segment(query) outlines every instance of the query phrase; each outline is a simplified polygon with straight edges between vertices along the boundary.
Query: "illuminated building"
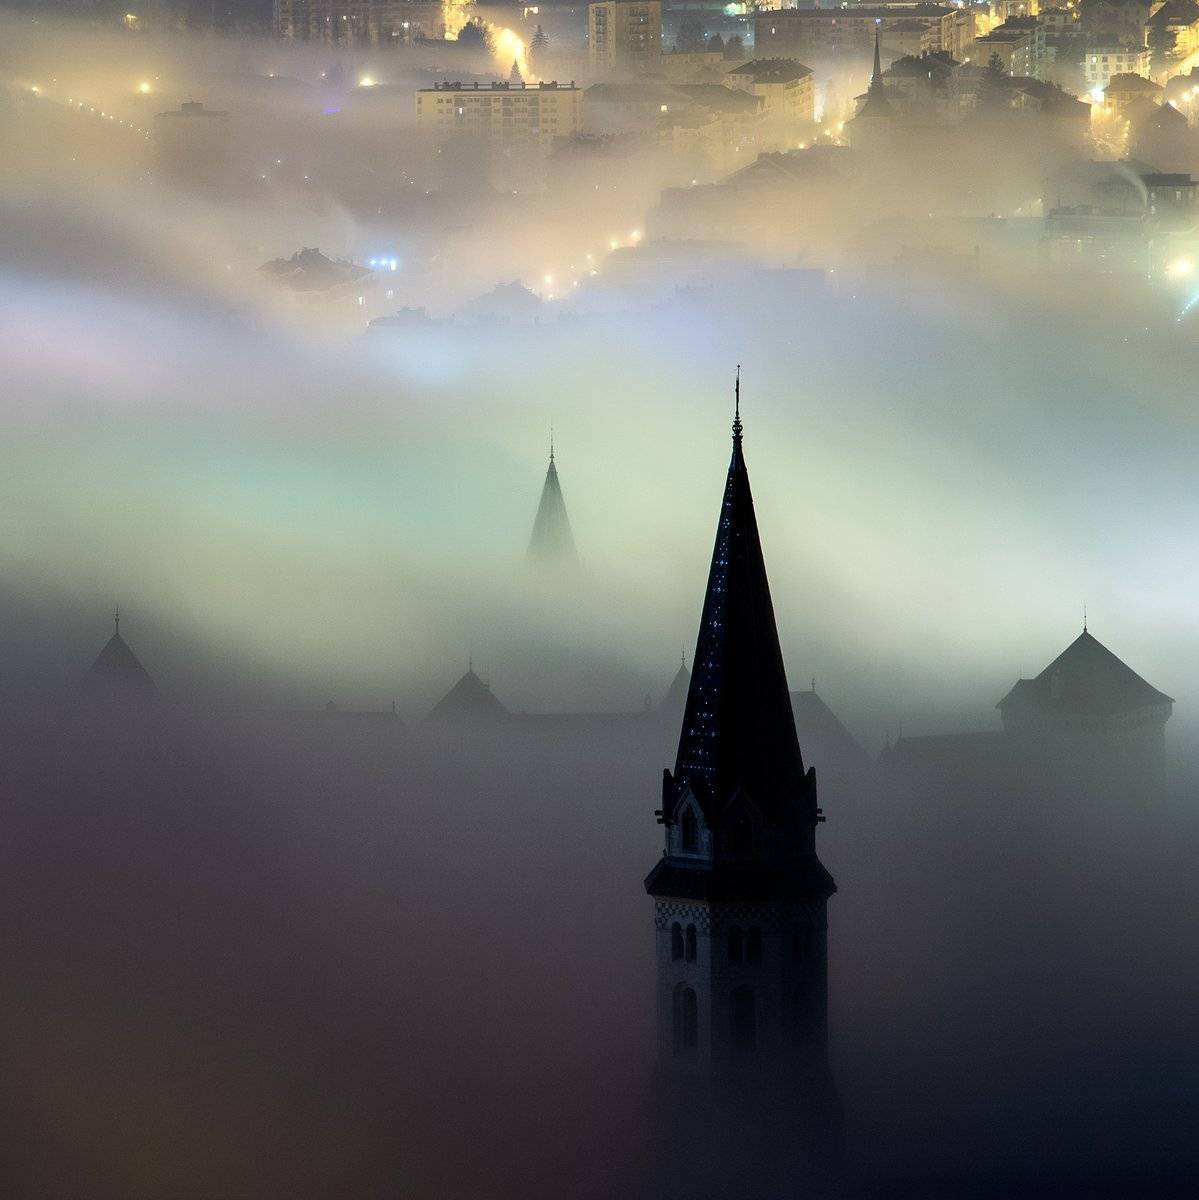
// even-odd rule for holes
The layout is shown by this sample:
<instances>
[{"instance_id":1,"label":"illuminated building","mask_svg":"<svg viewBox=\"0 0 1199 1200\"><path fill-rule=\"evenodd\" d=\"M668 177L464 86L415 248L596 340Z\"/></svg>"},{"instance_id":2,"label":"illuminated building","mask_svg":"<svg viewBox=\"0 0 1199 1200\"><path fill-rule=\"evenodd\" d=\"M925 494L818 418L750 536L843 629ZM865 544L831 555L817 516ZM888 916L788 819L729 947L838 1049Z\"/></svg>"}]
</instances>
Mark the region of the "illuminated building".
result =
<instances>
[{"instance_id":1,"label":"illuminated building","mask_svg":"<svg viewBox=\"0 0 1199 1200\"><path fill-rule=\"evenodd\" d=\"M632 72L657 69L661 60L662 26L662 5L660 0L599 0L588 5L588 51L591 70L597 74Z\"/></svg>"},{"instance_id":2,"label":"illuminated building","mask_svg":"<svg viewBox=\"0 0 1199 1200\"><path fill-rule=\"evenodd\" d=\"M1121 73L1113 75L1103 87L1102 108L1105 114L1118 117L1127 117L1133 109L1147 102L1155 104L1159 103L1163 89L1157 84L1139 74Z\"/></svg>"},{"instance_id":3,"label":"illuminated building","mask_svg":"<svg viewBox=\"0 0 1199 1200\"><path fill-rule=\"evenodd\" d=\"M761 59L742 64L725 73L725 82L729 86L762 98L765 112L768 117L781 117L791 124L812 123L815 116L815 79L812 70L801 63L788 59Z\"/></svg>"},{"instance_id":4,"label":"illuminated building","mask_svg":"<svg viewBox=\"0 0 1199 1200\"><path fill-rule=\"evenodd\" d=\"M1118 45L1088 45L1084 53L1083 76L1086 90L1105 89L1115 77L1124 75L1147 76L1150 68L1151 52L1143 46Z\"/></svg>"},{"instance_id":5,"label":"illuminated building","mask_svg":"<svg viewBox=\"0 0 1199 1200\"><path fill-rule=\"evenodd\" d=\"M1036 17L1013 17L987 34L975 38L975 58L980 65L986 65L993 54L998 57L1005 73L1009 75L1026 77L1035 75Z\"/></svg>"},{"instance_id":6,"label":"illuminated building","mask_svg":"<svg viewBox=\"0 0 1199 1200\"><path fill-rule=\"evenodd\" d=\"M1154 55L1154 66L1163 70L1179 67L1199 49L1199 5L1193 0L1167 0L1147 21L1147 43Z\"/></svg>"},{"instance_id":7,"label":"illuminated building","mask_svg":"<svg viewBox=\"0 0 1199 1200\"><path fill-rule=\"evenodd\" d=\"M827 1060L827 901L837 888L816 853L815 830L823 818L817 803L815 770L804 766L780 648L743 448L739 409L733 425L733 443L674 768L664 772L659 820L664 832L663 854L644 884L653 901L657 972L657 1043L663 1088L669 1089L674 1140L690 1147L702 1141L702 1131L687 1122L705 1099L716 1106L748 1102L743 1118L756 1124L763 1112L753 1102L767 1097L775 1117L794 1124L797 1111L787 1102L807 1103L810 1116L831 1117L837 1105Z\"/></svg>"},{"instance_id":8,"label":"illuminated building","mask_svg":"<svg viewBox=\"0 0 1199 1200\"><path fill-rule=\"evenodd\" d=\"M860 54L867 51L877 31L890 53L892 30L897 28L895 54L919 53L924 50L943 50L963 61L973 53L974 15L970 9L920 3L806 9L756 10L754 18L754 49L764 56L785 56L811 60L815 55Z\"/></svg>"},{"instance_id":9,"label":"illuminated building","mask_svg":"<svg viewBox=\"0 0 1199 1200\"><path fill-rule=\"evenodd\" d=\"M569 137L581 132L583 125L583 92L572 82L566 84L550 81L531 86L514 86L507 82L496 82L486 86L445 82L416 92L416 113L418 130L436 137L471 135L489 141L508 143L522 142L548 146L554 139Z\"/></svg>"},{"instance_id":10,"label":"illuminated building","mask_svg":"<svg viewBox=\"0 0 1199 1200\"><path fill-rule=\"evenodd\" d=\"M274 0L274 29L279 36L292 39L345 45L408 44L419 36L437 40L445 36L444 4L425 0Z\"/></svg>"}]
</instances>

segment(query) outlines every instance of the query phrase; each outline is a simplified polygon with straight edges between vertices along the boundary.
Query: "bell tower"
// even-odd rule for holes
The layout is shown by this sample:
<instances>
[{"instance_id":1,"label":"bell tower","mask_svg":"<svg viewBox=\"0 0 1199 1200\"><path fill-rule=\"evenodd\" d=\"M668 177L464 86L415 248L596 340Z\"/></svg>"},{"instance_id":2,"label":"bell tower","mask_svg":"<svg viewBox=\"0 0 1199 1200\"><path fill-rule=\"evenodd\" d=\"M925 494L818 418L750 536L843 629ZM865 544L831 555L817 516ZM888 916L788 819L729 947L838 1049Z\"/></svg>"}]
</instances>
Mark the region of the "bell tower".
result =
<instances>
[{"instance_id":1,"label":"bell tower","mask_svg":"<svg viewBox=\"0 0 1199 1200\"><path fill-rule=\"evenodd\" d=\"M661 1076L692 1096L706 1079L722 1094L790 1096L800 1105L837 1107L827 1063L827 901L837 887L815 852L815 830L823 818L818 807L814 768L805 768L797 738L744 455L738 377L732 448L674 770L664 770L659 820L664 832L663 855L644 883L654 905L657 969L657 1037Z\"/></svg>"}]
</instances>

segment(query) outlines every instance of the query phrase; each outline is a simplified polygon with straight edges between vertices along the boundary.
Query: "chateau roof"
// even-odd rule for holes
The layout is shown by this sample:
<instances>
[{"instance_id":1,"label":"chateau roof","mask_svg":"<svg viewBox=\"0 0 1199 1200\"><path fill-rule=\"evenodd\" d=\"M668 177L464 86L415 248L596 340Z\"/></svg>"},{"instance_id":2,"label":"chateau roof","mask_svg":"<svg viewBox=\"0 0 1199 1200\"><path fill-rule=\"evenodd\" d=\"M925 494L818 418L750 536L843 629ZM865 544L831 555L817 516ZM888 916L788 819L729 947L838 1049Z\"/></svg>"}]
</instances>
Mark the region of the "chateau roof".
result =
<instances>
[{"instance_id":1,"label":"chateau roof","mask_svg":"<svg viewBox=\"0 0 1199 1200\"><path fill-rule=\"evenodd\" d=\"M84 684L87 688L130 697L147 697L157 693L157 689L151 677L119 633L119 615L115 620L115 628L113 634L84 676Z\"/></svg>"},{"instance_id":2,"label":"chateau roof","mask_svg":"<svg viewBox=\"0 0 1199 1200\"><path fill-rule=\"evenodd\" d=\"M689 785L704 806L717 811L742 787L765 812L794 795L803 780L804 768L796 732L742 444L742 428L738 412L733 428L733 446L719 519L675 767L676 781Z\"/></svg>"},{"instance_id":3,"label":"chateau roof","mask_svg":"<svg viewBox=\"0 0 1199 1200\"><path fill-rule=\"evenodd\" d=\"M431 711L427 719L433 721L472 719L492 719L509 716L508 711L492 692L489 685L479 678L472 666L453 686Z\"/></svg>"},{"instance_id":4,"label":"chateau roof","mask_svg":"<svg viewBox=\"0 0 1199 1200\"><path fill-rule=\"evenodd\" d=\"M834 757L847 761L864 759L865 751L838 717L813 688L791 693L790 697L797 733L802 735L802 744L807 746L809 759L821 762L815 755Z\"/></svg>"},{"instance_id":5,"label":"chateau roof","mask_svg":"<svg viewBox=\"0 0 1199 1200\"><path fill-rule=\"evenodd\" d=\"M1031 706L1077 715L1111 716L1139 709L1174 703L1172 699L1152 686L1084 629L1081 635L1034 679L1020 679L996 707L1008 711Z\"/></svg>"}]
</instances>

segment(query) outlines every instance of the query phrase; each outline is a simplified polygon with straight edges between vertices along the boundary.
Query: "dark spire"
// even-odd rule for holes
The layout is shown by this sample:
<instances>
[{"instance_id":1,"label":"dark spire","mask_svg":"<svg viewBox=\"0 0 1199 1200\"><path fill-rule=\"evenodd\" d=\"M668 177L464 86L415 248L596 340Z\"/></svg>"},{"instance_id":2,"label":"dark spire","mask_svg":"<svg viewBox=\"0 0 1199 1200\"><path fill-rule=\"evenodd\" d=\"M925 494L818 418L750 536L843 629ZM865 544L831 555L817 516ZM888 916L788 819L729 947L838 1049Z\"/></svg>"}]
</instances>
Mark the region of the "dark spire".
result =
<instances>
[{"instance_id":1,"label":"dark spire","mask_svg":"<svg viewBox=\"0 0 1199 1200\"><path fill-rule=\"evenodd\" d=\"M529 560L548 565L571 566L577 564L578 556L559 481L554 454L553 434L551 426L550 456L548 467L528 549Z\"/></svg>"},{"instance_id":2,"label":"dark spire","mask_svg":"<svg viewBox=\"0 0 1199 1200\"><path fill-rule=\"evenodd\" d=\"M794 797L803 784L804 774L742 445L737 372L733 448L718 525L675 768L677 783L689 785L705 806L717 810L742 786L760 807L769 810Z\"/></svg>"},{"instance_id":3,"label":"dark spire","mask_svg":"<svg viewBox=\"0 0 1199 1200\"><path fill-rule=\"evenodd\" d=\"M853 119L856 123L864 118L868 120L878 117L890 117L894 115L886 94L887 89L884 83L881 65L880 38L880 24L876 20L873 65L872 73L866 96L859 111Z\"/></svg>"}]
</instances>

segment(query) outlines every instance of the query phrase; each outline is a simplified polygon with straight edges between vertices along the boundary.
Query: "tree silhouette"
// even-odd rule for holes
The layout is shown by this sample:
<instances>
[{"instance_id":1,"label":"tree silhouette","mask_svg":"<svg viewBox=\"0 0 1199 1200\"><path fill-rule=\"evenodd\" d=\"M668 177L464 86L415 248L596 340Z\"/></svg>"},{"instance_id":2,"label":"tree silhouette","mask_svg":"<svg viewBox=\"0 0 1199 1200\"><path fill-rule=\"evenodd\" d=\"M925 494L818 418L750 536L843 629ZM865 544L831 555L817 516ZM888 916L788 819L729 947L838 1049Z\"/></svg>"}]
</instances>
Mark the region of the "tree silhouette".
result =
<instances>
[{"instance_id":1,"label":"tree silhouette","mask_svg":"<svg viewBox=\"0 0 1199 1200\"><path fill-rule=\"evenodd\" d=\"M1010 103L1010 86L1002 61L996 52L992 52L979 81L978 103L981 110L995 111L1007 108Z\"/></svg>"},{"instance_id":2,"label":"tree silhouette","mask_svg":"<svg viewBox=\"0 0 1199 1200\"><path fill-rule=\"evenodd\" d=\"M480 49L485 51L490 55L493 51L493 41L490 31L479 18L475 18L470 21L459 31L457 40L460 45L474 49Z\"/></svg>"},{"instance_id":3,"label":"tree silhouette","mask_svg":"<svg viewBox=\"0 0 1199 1200\"><path fill-rule=\"evenodd\" d=\"M676 39L676 50L684 52L695 52L704 50L705 40L705 28L701 19L695 16L688 16L681 22Z\"/></svg>"}]
</instances>

